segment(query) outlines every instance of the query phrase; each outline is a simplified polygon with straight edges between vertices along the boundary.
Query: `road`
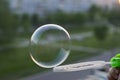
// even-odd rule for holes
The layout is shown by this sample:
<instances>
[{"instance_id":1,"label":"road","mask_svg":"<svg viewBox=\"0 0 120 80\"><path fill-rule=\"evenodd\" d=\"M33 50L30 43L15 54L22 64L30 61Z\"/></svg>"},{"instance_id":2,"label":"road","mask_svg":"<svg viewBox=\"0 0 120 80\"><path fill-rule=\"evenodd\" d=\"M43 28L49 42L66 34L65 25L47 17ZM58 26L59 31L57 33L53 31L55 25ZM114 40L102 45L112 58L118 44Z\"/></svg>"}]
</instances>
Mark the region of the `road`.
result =
<instances>
[{"instance_id":1,"label":"road","mask_svg":"<svg viewBox=\"0 0 120 80\"><path fill-rule=\"evenodd\" d=\"M75 72L71 72L67 73L69 72L64 73L66 72L62 73L56 73L51 70L51 71L40 74L42 73L40 73L30 76L29 76L25 78L19 79L22 80L80 80L91 74L92 70L88 70ZM106 51L95 57L80 61L80 62L89 61L99 60L110 61L108 60L112 57L110 56L116 55L114 54L120 52L120 49L117 50L114 50Z\"/></svg>"}]
</instances>

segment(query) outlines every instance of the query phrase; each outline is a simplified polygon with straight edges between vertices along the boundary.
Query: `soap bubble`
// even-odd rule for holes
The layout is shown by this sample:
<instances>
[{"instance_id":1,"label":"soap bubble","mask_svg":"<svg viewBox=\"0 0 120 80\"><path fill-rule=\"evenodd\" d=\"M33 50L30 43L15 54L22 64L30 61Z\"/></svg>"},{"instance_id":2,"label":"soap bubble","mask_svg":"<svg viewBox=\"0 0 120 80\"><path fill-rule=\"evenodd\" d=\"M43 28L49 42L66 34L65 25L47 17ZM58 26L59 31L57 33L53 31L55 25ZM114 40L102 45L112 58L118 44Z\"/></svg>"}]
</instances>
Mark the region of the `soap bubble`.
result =
<instances>
[{"instance_id":1,"label":"soap bubble","mask_svg":"<svg viewBox=\"0 0 120 80\"><path fill-rule=\"evenodd\" d=\"M62 27L58 25L54 24L46 24L48 25L44 25L40 27L32 34L30 42L30 55L33 61L38 65L45 68L52 68L57 66L63 63L67 58L70 52L69 48L70 40L70 36L68 32Z\"/></svg>"}]
</instances>

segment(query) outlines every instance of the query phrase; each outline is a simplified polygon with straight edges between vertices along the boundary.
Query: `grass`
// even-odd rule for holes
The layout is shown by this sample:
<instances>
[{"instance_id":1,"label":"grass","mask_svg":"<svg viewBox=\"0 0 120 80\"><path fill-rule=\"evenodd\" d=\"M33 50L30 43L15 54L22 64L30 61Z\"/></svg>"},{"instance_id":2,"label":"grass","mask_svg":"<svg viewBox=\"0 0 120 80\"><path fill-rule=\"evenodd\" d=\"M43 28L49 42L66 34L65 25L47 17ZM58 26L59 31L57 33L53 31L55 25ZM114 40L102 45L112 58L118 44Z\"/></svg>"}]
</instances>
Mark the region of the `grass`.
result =
<instances>
[{"instance_id":1,"label":"grass","mask_svg":"<svg viewBox=\"0 0 120 80\"><path fill-rule=\"evenodd\" d=\"M23 76L35 73L40 71L44 71L43 70L42 68L37 68L39 67L35 65L32 61L29 56L28 49L29 48L17 48L19 49L15 48L16 49L11 48L13 49L9 49L1 51L0 52L0 64L1 62L0 71L0 79L4 80L4 79L6 80L10 78L11 80L15 80L15 79L20 77Z\"/></svg>"},{"instance_id":2,"label":"grass","mask_svg":"<svg viewBox=\"0 0 120 80\"><path fill-rule=\"evenodd\" d=\"M29 54L28 47L25 48L13 48L5 50L0 51L0 64L1 62L0 71L0 80L9 80L7 79L15 80L20 78L26 76L37 73L40 72L38 73L45 71L49 69L44 69L40 67L39 67L34 63L33 62L30 57ZM86 53L77 51L72 51L69 57L65 62L64 64L70 63L72 62L86 58L89 56L91 56L91 58L94 54L95 56L95 52L92 56L90 53Z\"/></svg>"},{"instance_id":3,"label":"grass","mask_svg":"<svg viewBox=\"0 0 120 80\"><path fill-rule=\"evenodd\" d=\"M92 57L93 57L100 54L100 52L96 53L91 53L79 51L73 51L75 50L71 51L71 52L68 58L64 63L65 64L70 64L78 61Z\"/></svg>"},{"instance_id":4,"label":"grass","mask_svg":"<svg viewBox=\"0 0 120 80\"><path fill-rule=\"evenodd\" d=\"M115 34L111 35L111 33L105 40L101 41L95 38L95 36L90 37L85 39L81 41L77 41L75 40L71 41L72 43L70 44L75 45L87 47L98 48L104 49L108 49L119 48L120 46L120 42L119 44L120 39L119 35L120 37L120 34Z\"/></svg>"}]
</instances>

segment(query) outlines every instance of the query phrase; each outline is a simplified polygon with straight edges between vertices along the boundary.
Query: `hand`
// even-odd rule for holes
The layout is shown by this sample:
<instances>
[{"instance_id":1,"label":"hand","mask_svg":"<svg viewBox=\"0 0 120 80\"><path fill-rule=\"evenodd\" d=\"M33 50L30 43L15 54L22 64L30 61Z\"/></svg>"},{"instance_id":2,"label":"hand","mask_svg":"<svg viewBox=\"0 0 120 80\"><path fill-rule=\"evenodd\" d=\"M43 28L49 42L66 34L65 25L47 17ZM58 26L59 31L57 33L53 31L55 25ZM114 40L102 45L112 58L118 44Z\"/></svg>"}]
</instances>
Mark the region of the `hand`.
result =
<instances>
[{"instance_id":1,"label":"hand","mask_svg":"<svg viewBox=\"0 0 120 80\"><path fill-rule=\"evenodd\" d=\"M109 71L108 76L108 80L120 80L120 68L111 68Z\"/></svg>"}]
</instances>

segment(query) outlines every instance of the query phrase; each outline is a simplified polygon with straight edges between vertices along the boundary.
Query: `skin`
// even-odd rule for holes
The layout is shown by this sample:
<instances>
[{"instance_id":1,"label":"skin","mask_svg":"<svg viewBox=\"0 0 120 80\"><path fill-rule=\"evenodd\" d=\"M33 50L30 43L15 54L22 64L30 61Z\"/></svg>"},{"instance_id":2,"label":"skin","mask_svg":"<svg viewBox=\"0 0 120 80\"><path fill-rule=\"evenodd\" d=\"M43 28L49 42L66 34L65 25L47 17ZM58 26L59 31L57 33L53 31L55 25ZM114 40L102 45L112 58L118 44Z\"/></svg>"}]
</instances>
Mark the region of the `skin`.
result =
<instances>
[{"instance_id":1,"label":"skin","mask_svg":"<svg viewBox=\"0 0 120 80\"><path fill-rule=\"evenodd\" d=\"M108 75L108 80L120 80L120 68L110 68Z\"/></svg>"}]
</instances>

